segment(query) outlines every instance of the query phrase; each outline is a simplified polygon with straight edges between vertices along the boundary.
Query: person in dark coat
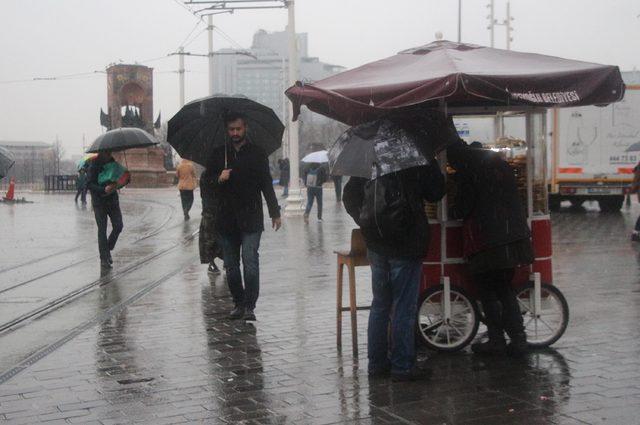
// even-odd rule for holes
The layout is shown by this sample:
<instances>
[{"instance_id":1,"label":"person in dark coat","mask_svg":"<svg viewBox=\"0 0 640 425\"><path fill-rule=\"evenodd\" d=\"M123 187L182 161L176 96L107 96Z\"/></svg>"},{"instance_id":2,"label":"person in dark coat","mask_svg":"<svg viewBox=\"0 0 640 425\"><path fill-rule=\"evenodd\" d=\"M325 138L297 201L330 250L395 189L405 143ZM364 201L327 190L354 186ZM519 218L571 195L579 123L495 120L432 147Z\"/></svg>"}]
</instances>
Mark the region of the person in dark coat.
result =
<instances>
[{"instance_id":1,"label":"person in dark coat","mask_svg":"<svg viewBox=\"0 0 640 425\"><path fill-rule=\"evenodd\" d=\"M231 114L226 117L225 121L230 142L214 151L210 165L218 198L218 210L216 226L221 238L225 268L229 287L235 306L228 318L235 319L256 320L254 311L259 294L259 248L261 235L264 229L262 195L266 201L273 228L277 231L281 226L280 210L272 183L267 155L261 148L249 142L246 137L247 127L246 122L241 115ZM240 255L242 255L244 287L240 270Z\"/></svg>"},{"instance_id":2,"label":"person in dark coat","mask_svg":"<svg viewBox=\"0 0 640 425\"><path fill-rule=\"evenodd\" d=\"M223 259L222 249L216 227L217 207L217 196L215 192L215 177L206 169L201 175L200 182L200 190L202 202L202 215L199 234L199 252L201 264L208 264L208 273L219 273L219 269L215 263L216 258Z\"/></svg>"},{"instance_id":3,"label":"person in dark coat","mask_svg":"<svg viewBox=\"0 0 640 425\"><path fill-rule=\"evenodd\" d=\"M122 214L120 209L116 183L105 184L100 184L97 179L105 164L116 161L108 150L99 153L97 157L92 160L87 171L87 186L91 194L92 204L98 229L98 241L101 267L106 268L111 268L113 261L111 256L111 252L115 247L118 238L123 229L123 225ZM112 230L107 238L107 219L111 220Z\"/></svg>"},{"instance_id":4,"label":"person in dark coat","mask_svg":"<svg viewBox=\"0 0 640 425\"><path fill-rule=\"evenodd\" d=\"M471 272L478 286L488 332L489 341L472 344L472 351L481 354L492 354L506 351L513 355L521 355L526 349L526 337L522 317L515 293L511 285L516 267L531 264L533 260L533 251L530 239L530 231L519 195L515 176L509 164L493 151L469 147L461 142L447 149L449 164L456 172L454 177L457 187L455 201L450 212L452 218L463 220L464 252ZM505 331L512 341L506 346Z\"/></svg>"},{"instance_id":5,"label":"person in dark coat","mask_svg":"<svg viewBox=\"0 0 640 425\"><path fill-rule=\"evenodd\" d=\"M77 190L75 197L75 203L77 203L80 196L82 205L86 204L86 196L88 188L87 187L87 167L83 167L79 170L76 184Z\"/></svg>"},{"instance_id":6,"label":"person in dark coat","mask_svg":"<svg viewBox=\"0 0 640 425\"><path fill-rule=\"evenodd\" d=\"M367 245L372 274L372 288L373 296L368 325L368 374L373 377L391 375L394 381L409 381L427 378L429 372L415 367L415 329L419 288L423 258L426 254L429 241L429 226L423 202L435 202L442 198L445 192L444 178L434 158L429 166L415 167L390 175L389 178L397 178L406 200L402 213L393 217L405 216L406 222L396 223L401 229L391 237L380 236L375 230L371 231L363 226L365 216L374 213L368 210L365 192L368 180L358 177L351 177L344 189L343 202L348 213L361 228Z\"/></svg>"},{"instance_id":7,"label":"person in dark coat","mask_svg":"<svg viewBox=\"0 0 640 425\"><path fill-rule=\"evenodd\" d=\"M283 187L283 197L287 197L289 188L290 178L290 164L288 158L278 159L279 170L280 172L279 185Z\"/></svg>"}]
</instances>

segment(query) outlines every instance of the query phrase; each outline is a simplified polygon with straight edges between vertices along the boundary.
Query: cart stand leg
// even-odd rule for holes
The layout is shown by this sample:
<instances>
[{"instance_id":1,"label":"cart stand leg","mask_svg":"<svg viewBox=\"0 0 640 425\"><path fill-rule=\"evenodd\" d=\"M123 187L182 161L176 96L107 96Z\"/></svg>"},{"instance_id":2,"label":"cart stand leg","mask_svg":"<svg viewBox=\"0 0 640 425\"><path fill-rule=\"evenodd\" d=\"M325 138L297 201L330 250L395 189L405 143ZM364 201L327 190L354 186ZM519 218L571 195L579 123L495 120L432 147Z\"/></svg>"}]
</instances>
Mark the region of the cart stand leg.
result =
<instances>
[{"instance_id":1,"label":"cart stand leg","mask_svg":"<svg viewBox=\"0 0 640 425\"><path fill-rule=\"evenodd\" d=\"M450 278L447 276L442 276L441 279L444 289L443 309L444 311L444 323L448 325L450 323L451 313L451 309L450 286Z\"/></svg>"},{"instance_id":2,"label":"cart stand leg","mask_svg":"<svg viewBox=\"0 0 640 425\"><path fill-rule=\"evenodd\" d=\"M532 312L535 318L538 319L540 315L541 305L541 277L540 273L535 272L537 273L533 273L531 277L534 283L534 294L533 307Z\"/></svg>"},{"instance_id":3,"label":"cart stand leg","mask_svg":"<svg viewBox=\"0 0 640 425\"><path fill-rule=\"evenodd\" d=\"M357 326L357 308L355 280L355 268L350 264L348 268L349 270L349 282L350 304L351 325L353 353L354 357L358 357L358 349Z\"/></svg>"},{"instance_id":4,"label":"cart stand leg","mask_svg":"<svg viewBox=\"0 0 640 425\"><path fill-rule=\"evenodd\" d=\"M339 262L337 268L337 307L336 311L337 315L336 317L337 321L336 323L337 347L339 351L341 350L342 334L342 317L343 295L343 275L344 265Z\"/></svg>"}]
</instances>

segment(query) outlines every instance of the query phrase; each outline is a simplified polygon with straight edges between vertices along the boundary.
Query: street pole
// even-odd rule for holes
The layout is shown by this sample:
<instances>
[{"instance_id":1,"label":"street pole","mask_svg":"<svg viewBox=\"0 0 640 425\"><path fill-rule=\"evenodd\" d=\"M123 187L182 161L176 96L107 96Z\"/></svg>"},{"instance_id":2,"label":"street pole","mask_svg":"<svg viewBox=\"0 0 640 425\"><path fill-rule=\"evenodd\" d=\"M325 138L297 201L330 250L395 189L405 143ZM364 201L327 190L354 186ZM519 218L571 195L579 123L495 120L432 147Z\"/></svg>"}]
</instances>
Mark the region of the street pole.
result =
<instances>
[{"instance_id":1,"label":"street pole","mask_svg":"<svg viewBox=\"0 0 640 425\"><path fill-rule=\"evenodd\" d=\"M283 85L282 96L282 108L281 112L283 121L288 123L287 113L289 101L284 92L288 86L287 72L286 65L286 59L283 57L281 61L281 70L282 74L281 79ZM283 159L288 157L289 153L289 138L288 131L285 131L283 138L282 155Z\"/></svg>"},{"instance_id":2,"label":"street pole","mask_svg":"<svg viewBox=\"0 0 640 425\"><path fill-rule=\"evenodd\" d=\"M213 19L212 15L208 15L208 24L207 28L208 32L208 46L209 76L209 95L214 95L214 62L213 39Z\"/></svg>"},{"instance_id":3,"label":"street pole","mask_svg":"<svg viewBox=\"0 0 640 425\"><path fill-rule=\"evenodd\" d=\"M514 19L511 16L510 7L510 3L508 0L506 7L506 19L505 23L506 27L506 50L510 50L512 38L511 33L513 29L511 25L511 21Z\"/></svg>"},{"instance_id":4,"label":"street pole","mask_svg":"<svg viewBox=\"0 0 640 425\"><path fill-rule=\"evenodd\" d=\"M490 47L493 48L495 47L495 0L491 0L489 5L490 12L488 17L490 20L489 28L490 32Z\"/></svg>"},{"instance_id":5,"label":"street pole","mask_svg":"<svg viewBox=\"0 0 640 425\"><path fill-rule=\"evenodd\" d=\"M180 46L178 50L179 64L178 70L179 80L179 100L180 108L184 107L185 101L185 77L184 54L184 47Z\"/></svg>"},{"instance_id":6,"label":"street pole","mask_svg":"<svg viewBox=\"0 0 640 425\"><path fill-rule=\"evenodd\" d=\"M293 121L293 104L289 101L289 111L288 122L290 173L290 188L285 211L286 215L300 215L302 211L302 199L299 178L299 128L298 121ZM295 28L295 0L287 0L288 16L289 59L289 83L291 87L296 83L298 76L298 53L297 40Z\"/></svg>"},{"instance_id":7,"label":"street pole","mask_svg":"<svg viewBox=\"0 0 640 425\"><path fill-rule=\"evenodd\" d=\"M462 0L458 0L458 40L457 38L458 43L461 43L461 36L462 16Z\"/></svg>"}]
</instances>

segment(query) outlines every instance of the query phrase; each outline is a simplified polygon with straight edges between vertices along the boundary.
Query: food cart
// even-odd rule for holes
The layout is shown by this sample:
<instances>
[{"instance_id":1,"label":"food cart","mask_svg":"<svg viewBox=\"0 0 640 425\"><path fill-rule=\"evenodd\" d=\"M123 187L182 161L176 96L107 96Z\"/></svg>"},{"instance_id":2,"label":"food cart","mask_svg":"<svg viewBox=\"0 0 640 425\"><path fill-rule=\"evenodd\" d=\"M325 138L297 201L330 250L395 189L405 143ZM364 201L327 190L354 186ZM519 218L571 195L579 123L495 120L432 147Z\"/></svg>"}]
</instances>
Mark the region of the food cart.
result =
<instances>
[{"instance_id":1,"label":"food cart","mask_svg":"<svg viewBox=\"0 0 640 425\"><path fill-rule=\"evenodd\" d=\"M567 302L561 291L553 285L551 223L548 207L546 161L546 110L536 108L521 108L521 111L511 111L510 116L525 120L526 140L501 139L491 149L497 151L512 166L517 181L522 204L525 208L532 235L535 261L532 265L518 269L512 282L520 305L529 344L536 347L548 346L558 340L564 332L568 323L569 311ZM447 193L440 203L426 205L426 212L430 222L432 238L423 266L418 317L418 335L425 344L431 348L443 351L454 351L463 348L474 339L482 321L482 316L476 287L467 271L463 251L462 220L451 220L447 215L454 198L455 186L451 179L447 179ZM439 159L447 176L445 153ZM485 107L481 114L488 114Z\"/></svg>"},{"instance_id":2,"label":"food cart","mask_svg":"<svg viewBox=\"0 0 640 425\"><path fill-rule=\"evenodd\" d=\"M292 102L295 119L303 105L316 112L350 125L354 125L392 115L409 114L414 117L437 110L443 117L507 115L525 120L526 138L516 145L503 144L496 147L514 169L531 229L535 260L531 266L518 269L513 281L523 316L529 344L538 347L548 346L558 340L566 329L569 313L567 302L559 289L553 285L551 223L548 208L546 161L546 108L606 104L622 100L625 88L618 67L576 61L542 55L509 51L462 43L437 41L427 45L403 51L394 56L359 67L311 84L298 83L285 92ZM449 219L447 212L455 187L449 181L445 198L437 204L424 206L431 223L431 241L423 266L417 333L424 343L435 350L454 351L463 348L475 338L482 319L475 288L467 271L463 251L462 222ZM430 117L424 124L432 129L431 147L437 152L442 170L446 173L446 156L442 146L457 139L457 134L448 140L447 131L437 131L440 124Z\"/></svg>"}]
</instances>

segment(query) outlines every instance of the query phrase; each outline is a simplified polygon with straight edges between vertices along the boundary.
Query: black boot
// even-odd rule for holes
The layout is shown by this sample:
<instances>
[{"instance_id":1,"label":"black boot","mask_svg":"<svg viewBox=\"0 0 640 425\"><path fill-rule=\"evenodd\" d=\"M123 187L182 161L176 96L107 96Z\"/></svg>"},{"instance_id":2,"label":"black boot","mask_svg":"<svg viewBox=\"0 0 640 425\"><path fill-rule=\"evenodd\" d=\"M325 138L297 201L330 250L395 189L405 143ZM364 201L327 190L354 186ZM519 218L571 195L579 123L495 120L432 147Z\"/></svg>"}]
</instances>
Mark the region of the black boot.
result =
<instances>
[{"instance_id":1,"label":"black boot","mask_svg":"<svg viewBox=\"0 0 640 425\"><path fill-rule=\"evenodd\" d=\"M229 319L234 320L242 319L244 316L245 310L244 306L236 306L231 312L228 317Z\"/></svg>"},{"instance_id":2,"label":"black boot","mask_svg":"<svg viewBox=\"0 0 640 425\"><path fill-rule=\"evenodd\" d=\"M521 357L527 353L528 349L528 345L526 339L526 334L524 332L516 334L512 337L510 342L506 349L507 355L514 357Z\"/></svg>"},{"instance_id":3,"label":"black boot","mask_svg":"<svg viewBox=\"0 0 640 425\"><path fill-rule=\"evenodd\" d=\"M472 344L471 348L474 353L480 355L487 355L504 354L505 350L507 346L504 336L495 336L489 338L489 340Z\"/></svg>"}]
</instances>

